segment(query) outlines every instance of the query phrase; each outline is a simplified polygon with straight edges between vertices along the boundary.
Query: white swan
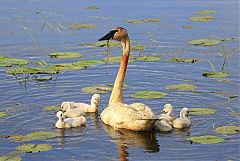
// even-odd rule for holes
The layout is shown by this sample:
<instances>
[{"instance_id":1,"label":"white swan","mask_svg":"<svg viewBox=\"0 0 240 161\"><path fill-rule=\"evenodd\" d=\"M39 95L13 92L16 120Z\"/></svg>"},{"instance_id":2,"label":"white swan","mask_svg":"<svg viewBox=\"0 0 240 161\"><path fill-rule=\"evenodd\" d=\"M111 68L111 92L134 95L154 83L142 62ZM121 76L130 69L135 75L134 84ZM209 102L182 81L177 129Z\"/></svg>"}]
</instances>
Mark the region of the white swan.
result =
<instances>
[{"instance_id":1,"label":"white swan","mask_svg":"<svg viewBox=\"0 0 240 161\"><path fill-rule=\"evenodd\" d=\"M165 132L173 131L171 130L173 129L172 126L170 124L169 120L165 117L164 116L160 116L158 121L155 122L154 129L158 131Z\"/></svg>"},{"instance_id":2,"label":"white swan","mask_svg":"<svg viewBox=\"0 0 240 161\"><path fill-rule=\"evenodd\" d=\"M178 129L187 128L191 126L191 121L188 117L188 108L183 108L180 112L180 118L175 119L173 122L173 127Z\"/></svg>"},{"instance_id":3,"label":"white swan","mask_svg":"<svg viewBox=\"0 0 240 161\"><path fill-rule=\"evenodd\" d=\"M163 110L161 112L160 117L162 117L162 116L166 118L172 127L172 123L175 118L173 114L173 108L171 104L165 104Z\"/></svg>"},{"instance_id":4,"label":"white swan","mask_svg":"<svg viewBox=\"0 0 240 161\"><path fill-rule=\"evenodd\" d=\"M74 109L79 110L85 112L97 112L98 110L98 106L100 99L100 95L98 94L94 94L91 99L91 105L84 103L68 102L63 102L61 105L62 111L67 111L69 109Z\"/></svg>"},{"instance_id":5,"label":"white swan","mask_svg":"<svg viewBox=\"0 0 240 161\"><path fill-rule=\"evenodd\" d=\"M86 124L86 118L83 116L78 117L74 118L67 118L65 119L64 113L62 111L58 111L56 115L58 118L58 120L55 125L57 129L58 128L69 128L78 127Z\"/></svg>"},{"instance_id":6,"label":"white swan","mask_svg":"<svg viewBox=\"0 0 240 161\"><path fill-rule=\"evenodd\" d=\"M73 118L83 116L85 117L86 115L85 116L85 112L82 111L77 108L68 108L66 112L64 112L64 116L68 118Z\"/></svg>"}]
</instances>

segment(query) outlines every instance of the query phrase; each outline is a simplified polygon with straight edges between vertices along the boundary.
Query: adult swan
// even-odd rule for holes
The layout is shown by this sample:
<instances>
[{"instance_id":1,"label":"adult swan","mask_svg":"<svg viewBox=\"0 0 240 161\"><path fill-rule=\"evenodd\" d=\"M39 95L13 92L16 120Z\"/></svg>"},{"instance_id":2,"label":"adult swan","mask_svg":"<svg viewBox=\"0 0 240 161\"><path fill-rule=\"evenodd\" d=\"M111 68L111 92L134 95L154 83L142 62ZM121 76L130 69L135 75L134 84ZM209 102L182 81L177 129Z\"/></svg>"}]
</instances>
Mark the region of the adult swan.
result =
<instances>
[{"instance_id":1,"label":"adult swan","mask_svg":"<svg viewBox=\"0 0 240 161\"><path fill-rule=\"evenodd\" d=\"M153 127L156 120L156 117L152 110L147 106L141 103L135 103L128 105L123 103L122 88L127 67L130 51L130 41L128 35L127 30L121 27L118 27L113 29L103 37L99 39L99 41L106 40L110 40L112 39L121 42L122 49L122 53L120 65L114 84L114 86L110 98L108 106L103 111L100 116L102 121L107 124L115 128L121 128L136 131L151 131Z\"/></svg>"}]
</instances>

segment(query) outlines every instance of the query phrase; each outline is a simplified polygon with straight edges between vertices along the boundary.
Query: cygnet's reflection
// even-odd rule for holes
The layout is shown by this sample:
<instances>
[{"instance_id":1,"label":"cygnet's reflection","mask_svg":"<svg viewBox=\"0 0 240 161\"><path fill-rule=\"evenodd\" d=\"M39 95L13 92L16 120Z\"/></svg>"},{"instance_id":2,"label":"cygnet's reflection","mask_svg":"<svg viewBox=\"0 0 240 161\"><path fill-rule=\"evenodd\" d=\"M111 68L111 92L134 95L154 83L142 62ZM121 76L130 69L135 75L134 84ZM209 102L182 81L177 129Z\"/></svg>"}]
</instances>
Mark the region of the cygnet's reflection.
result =
<instances>
[{"instance_id":1,"label":"cygnet's reflection","mask_svg":"<svg viewBox=\"0 0 240 161\"><path fill-rule=\"evenodd\" d=\"M157 141L155 132L139 132L131 131L124 129L115 129L108 125L104 124L103 123L103 127L106 132L108 136L110 136L115 143L116 143L118 150L119 160L122 161L126 161L129 155L127 151L127 148L130 147L137 147L142 148L147 152L159 152L160 149Z\"/></svg>"},{"instance_id":2,"label":"cygnet's reflection","mask_svg":"<svg viewBox=\"0 0 240 161\"><path fill-rule=\"evenodd\" d=\"M89 119L90 117L91 123L91 124L95 129L97 132L100 128L98 116L98 113L97 112L95 113L88 113L86 114Z\"/></svg>"}]
</instances>

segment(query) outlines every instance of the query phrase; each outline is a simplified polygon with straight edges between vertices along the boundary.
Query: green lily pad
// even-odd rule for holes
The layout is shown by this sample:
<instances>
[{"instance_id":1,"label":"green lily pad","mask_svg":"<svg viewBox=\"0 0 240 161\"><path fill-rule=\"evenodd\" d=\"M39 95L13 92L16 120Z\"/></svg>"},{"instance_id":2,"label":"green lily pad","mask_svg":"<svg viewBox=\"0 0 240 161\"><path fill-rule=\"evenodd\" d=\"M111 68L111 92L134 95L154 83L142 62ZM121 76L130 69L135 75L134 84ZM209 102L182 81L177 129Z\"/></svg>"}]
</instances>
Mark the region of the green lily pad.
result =
<instances>
[{"instance_id":1,"label":"green lily pad","mask_svg":"<svg viewBox=\"0 0 240 161\"><path fill-rule=\"evenodd\" d=\"M189 140L196 143L205 144L213 144L220 143L224 141L224 139L216 136L208 135L204 135L206 136L199 136L186 138Z\"/></svg>"},{"instance_id":2,"label":"green lily pad","mask_svg":"<svg viewBox=\"0 0 240 161\"><path fill-rule=\"evenodd\" d=\"M18 59L10 58L2 57L0 60L0 67L11 67L13 65L25 65L29 63L27 60L23 59Z\"/></svg>"},{"instance_id":3,"label":"green lily pad","mask_svg":"<svg viewBox=\"0 0 240 161\"><path fill-rule=\"evenodd\" d=\"M85 87L80 90L85 93L96 94L102 94L107 93L111 91L112 91L112 87L105 85L100 86L99 84L99 86Z\"/></svg>"},{"instance_id":4,"label":"green lily pad","mask_svg":"<svg viewBox=\"0 0 240 161\"><path fill-rule=\"evenodd\" d=\"M75 65L72 63L64 63L60 64L57 64L53 65L53 68L58 71L66 71L79 70L84 69L87 67L80 65Z\"/></svg>"},{"instance_id":5,"label":"green lily pad","mask_svg":"<svg viewBox=\"0 0 240 161\"><path fill-rule=\"evenodd\" d=\"M140 57L136 57L135 60L141 62L153 62L160 61L161 60L160 56L138 56Z\"/></svg>"},{"instance_id":6,"label":"green lily pad","mask_svg":"<svg viewBox=\"0 0 240 161\"><path fill-rule=\"evenodd\" d=\"M196 63L194 62L201 60L198 58L184 58L176 57L172 57L172 59L171 57L169 61L172 62L178 62L191 63Z\"/></svg>"},{"instance_id":7,"label":"green lily pad","mask_svg":"<svg viewBox=\"0 0 240 161\"><path fill-rule=\"evenodd\" d=\"M28 141L37 140L41 140L51 138L56 137L56 134L52 132L40 131L36 131L38 132L33 132L26 135L16 135L18 134L9 135L9 137L12 141L17 142Z\"/></svg>"},{"instance_id":8,"label":"green lily pad","mask_svg":"<svg viewBox=\"0 0 240 161\"><path fill-rule=\"evenodd\" d=\"M103 58L102 61L110 63L119 63L121 59L121 56L115 56L113 57ZM134 62L135 61L134 57L129 57L128 63L129 62Z\"/></svg>"},{"instance_id":9,"label":"green lily pad","mask_svg":"<svg viewBox=\"0 0 240 161\"><path fill-rule=\"evenodd\" d=\"M40 82L45 81L52 80L52 76L42 76L40 77L32 78L32 80L39 81Z\"/></svg>"},{"instance_id":10,"label":"green lily pad","mask_svg":"<svg viewBox=\"0 0 240 161\"><path fill-rule=\"evenodd\" d=\"M125 21L126 23L130 23L137 24L148 22L160 22L160 19L158 18L149 18L145 19L133 19Z\"/></svg>"},{"instance_id":11,"label":"green lily pad","mask_svg":"<svg viewBox=\"0 0 240 161\"><path fill-rule=\"evenodd\" d=\"M23 160L19 157L13 156L8 155L10 156L0 156L0 161L20 161Z\"/></svg>"},{"instance_id":12,"label":"green lily pad","mask_svg":"<svg viewBox=\"0 0 240 161\"><path fill-rule=\"evenodd\" d=\"M215 131L219 134L224 134L229 135L236 134L240 132L240 126L221 126L216 128L215 127Z\"/></svg>"},{"instance_id":13,"label":"green lily pad","mask_svg":"<svg viewBox=\"0 0 240 161\"><path fill-rule=\"evenodd\" d=\"M61 109L60 105L51 105L49 106L45 106L43 109L43 111L47 112L50 111L60 111Z\"/></svg>"},{"instance_id":14,"label":"green lily pad","mask_svg":"<svg viewBox=\"0 0 240 161\"><path fill-rule=\"evenodd\" d=\"M194 27L189 25L186 25L182 26L182 28L186 28L187 29L192 28Z\"/></svg>"},{"instance_id":15,"label":"green lily pad","mask_svg":"<svg viewBox=\"0 0 240 161\"><path fill-rule=\"evenodd\" d=\"M188 42L189 44L194 45L209 46L220 44L222 41L223 40L209 39L199 39L195 40L192 40Z\"/></svg>"},{"instance_id":16,"label":"green lily pad","mask_svg":"<svg viewBox=\"0 0 240 161\"><path fill-rule=\"evenodd\" d=\"M89 43L84 43L80 44L83 46L96 47L102 47L107 45L107 43L103 41L97 41L99 42ZM110 41L109 44L109 46L114 47L120 46L118 42L116 42Z\"/></svg>"},{"instance_id":17,"label":"green lily pad","mask_svg":"<svg viewBox=\"0 0 240 161\"><path fill-rule=\"evenodd\" d=\"M83 29L96 28L96 25L92 24L85 24L77 23L73 23L69 25L70 29L78 30L79 29Z\"/></svg>"},{"instance_id":18,"label":"green lily pad","mask_svg":"<svg viewBox=\"0 0 240 161\"><path fill-rule=\"evenodd\" d=\"M230 75L230 73L226 72L205 72L201 74L203 75L201 76L208 78L222 78L226 77Z\"/></svg>"},{"instance_id":19,"label":"green lily pad","mask_svg":"<svg viewBox=\"0 0 240 161\"><path fill-rule=\"evenodd\" d=\"M82 66L86 67L100 64L103 64L103 62L99 60L83 60L75 62L72 63L73 65Z\"/></svg>"},{"instance_id":20,"label":"green lily pad","mask_svg":"<svg viewBox=\"0 0 240 161\"><path fill-rule=\"evenodd\" d=\"M63 59L68 58L78 58L82 57L82 54L74 52L54 52L50 54L49 53L50 58L59 58Z\"/></svg>"},{"instance_id":21,"label":"green lily pad","mask_svg":"<svg viewBox=\"0 0 240 161\"><path fill-rule=\"evenodd\" d=\"M130 95L130 97L136 98L149 99L159 98L163 98L167 96L168 96L168 94L158 91L147 91L143 90L145 91L138 91Z\"/></svg>"},{"instance_id":22,"label":"green lily pad","mask_svg":"<svg viewBox=\"0 0 240 161\"><path fill-rule=\"evenodd\" d=\"M131 46L131 50L136 50L136 51L140 50L144 50L146 47L142 45L134 45L136 46Z\"/></svg>"},{"instance_id":23,"label":"green lily pad","mask_svg":"<svg viewBox=\"0 0 240 161\"><path fill-rule=\"evenodd\" d=\"M9 115L5 112L0 112L0 118L4 118L5 117Z\"/></svg>"},{"instance_id":24,"label":"green lily pad","mask_svg":"<svg viewBox=\"0 0 240 161\"><path fill-rule=\"evenodd\" d=\"M216 113L217 111L217 110L209 108L205 108L199 107L201 108L189 108L189 111L191 115L211 115Z\"/></svg>"},{"instance_id":25,"label":"green lily pad","mask_svg":"<svg viewBox=\"0 0 240 161\"><path fill-rule=\"evenodd\" d=\"M132 20L128 20L124 22L129 23L137 24L144 23L144 20L130 19Z\"/></svg>"},{"instance_id":26,"label":"green lily pad","mask_svg":"<svg viewBox=\"0 0 240 161\"><path fill-rule=\"evenodd\" d=\"M185 91L194 91L197 87L197 86L190 84L172 84L174 85L169 85L165 87L165 89L170 90Z\"/></svg>"},{"instance_id":27,"label":"green lily pad","mask_svg":"<svg viewBox=\"0 0 240 161\"><path fill-rule=\"evenodd\" d=\"M52 149L52 146L48 144L22 144L24 145L20 145L16 147L16 150L21 152L28 153L32 153L41 152L48 151Z\"/></svg>"},{"instance_id":28,"label":"green lily pad","mask_svg":"<svg viewBox=\"0 0 240 161\"><path fill-rule=\"evenodd\" d=\"M213 10L199 10L194 13L199 14L215 14L217 12Z\"/></svg>"},{"instance_id":29,"label":"green lily pad","mask_svg":"<svg viewBox=\"0 0 240 161\"><path fill-rule=\"evenodd\" d=\"M18 74L55 74L59 72L59 71L55 69L50 67L44 68L37 68L21 67L16 67L14 68L10 68L4 71L6 72L6 73L15 75Z\"/></svg>"},{"instance_id":30,"label":"green lily pad","mask_svg":"<svg viewBox=\"0 0 240 161\"><path fill-rule=\"evenodd\" d=\"M215 18L212 16L195 16L197 17L192 17L188 18L188 20L196 22L210 22L214 20Z\"/></svg>"}]
</instances>

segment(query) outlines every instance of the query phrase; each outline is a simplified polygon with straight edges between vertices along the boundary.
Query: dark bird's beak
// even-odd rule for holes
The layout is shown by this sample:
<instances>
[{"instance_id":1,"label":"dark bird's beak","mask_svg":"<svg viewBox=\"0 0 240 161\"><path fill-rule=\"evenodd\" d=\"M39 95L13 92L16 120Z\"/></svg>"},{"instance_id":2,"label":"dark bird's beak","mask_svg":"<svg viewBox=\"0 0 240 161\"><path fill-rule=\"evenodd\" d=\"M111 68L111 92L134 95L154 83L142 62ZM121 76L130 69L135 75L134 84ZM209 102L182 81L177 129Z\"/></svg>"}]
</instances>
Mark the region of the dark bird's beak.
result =
<instances>
[{"instance_id":1,"label":"dark bird's beak","mask_svg":"<svg viewBox=\"0 0 240 161\"><path fill-rule=\"evenodd\" d=\"M115 33L119 30L113 30L111 31L104 36L97 41L109 40L113 38Z\"/></svg>"},{"instance_id":2,"label":"dark bird's beak","mask_svg":"<svg viewBox=\"0 0 240 161\"><path fill-rule=\"evenodd\" d=\"M165 111L163 110L159 113L161 114L165 114Z\"/></svg>"}]
</instances>

